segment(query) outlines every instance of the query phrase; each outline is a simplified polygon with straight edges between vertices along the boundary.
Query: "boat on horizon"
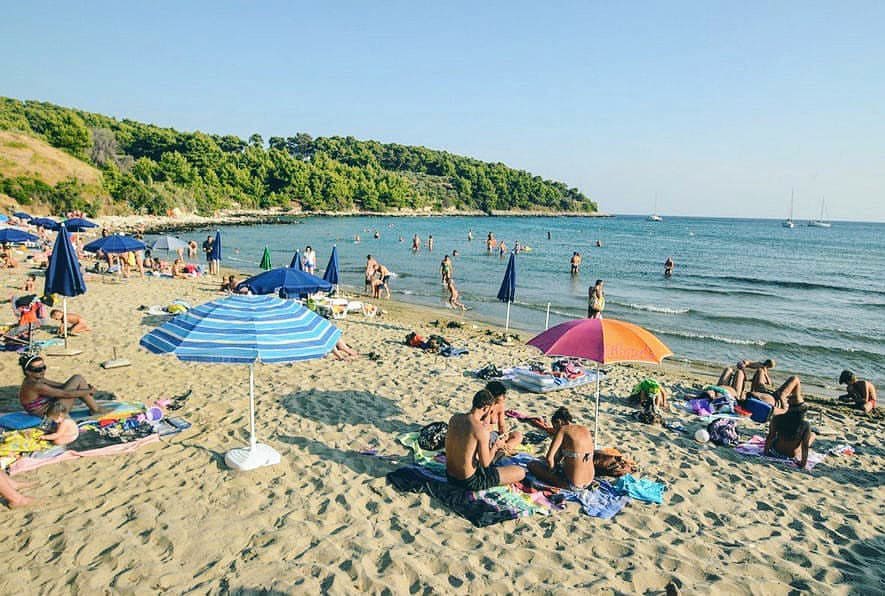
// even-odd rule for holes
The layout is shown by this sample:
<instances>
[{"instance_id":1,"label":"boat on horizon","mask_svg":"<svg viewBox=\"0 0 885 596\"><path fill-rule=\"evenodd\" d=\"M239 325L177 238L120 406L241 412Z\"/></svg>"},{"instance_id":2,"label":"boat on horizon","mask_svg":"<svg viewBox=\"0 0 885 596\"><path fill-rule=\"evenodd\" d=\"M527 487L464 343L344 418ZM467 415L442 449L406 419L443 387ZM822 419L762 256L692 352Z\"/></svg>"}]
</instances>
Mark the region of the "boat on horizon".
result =
<instances>
[{"instance_id":1,"label":"boat on horizon","mask_svg":"<svg viewBox=\"0 0 885 596\"><path fill-rule=\"evenodd\" d=\"M819 219L811 220L807 223L808 227L829 228L833 225L832 224L824 220L824 216L825 202L822 197L821 204L820 215Z\"/></svg>"},{"instance_id":2,"label":"boat on horizon","mask_svg":"<svg viewBox=\"0 0 885 596\"><path fill-rule=\"evenodd\" d=\"M791 194L790 213L788 219L782 222L782 227L789 229L792 229L796 226L793 220L794 202L794 193L791 189Z\"/></svg>"},{"instance_id":3,"label":"boat on horizon","mask_svg":"<svg viewBox=\"0 0 885 596\"><path fill-rule=\"evenodd\" d=\"M663 218L658 214L658 200L656 194L655 199L655 207L653 213L646 218L647 221L654 222L662 222Z\"/></svg>"}]
</instances>

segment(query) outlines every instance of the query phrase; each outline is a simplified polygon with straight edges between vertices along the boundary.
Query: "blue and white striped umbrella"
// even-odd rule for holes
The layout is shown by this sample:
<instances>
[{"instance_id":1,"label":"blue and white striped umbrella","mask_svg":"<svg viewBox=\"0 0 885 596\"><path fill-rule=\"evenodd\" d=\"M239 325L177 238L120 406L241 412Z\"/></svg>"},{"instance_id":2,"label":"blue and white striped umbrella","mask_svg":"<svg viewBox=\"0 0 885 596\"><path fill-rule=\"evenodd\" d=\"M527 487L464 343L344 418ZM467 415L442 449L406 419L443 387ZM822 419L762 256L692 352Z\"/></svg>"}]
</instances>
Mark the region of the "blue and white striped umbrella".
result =
<instances>
[{"instance_id":1,"label":"blue and white striped umbrella","mask_svg":"<svg viewBox=\"0 0 885 596\"><path fill-rule=\"evenodd\" d=\"M186 361L220 363L282 363L321 358L331 351L342 333L328 321L298 303L269 296L233 295L203 304L179 315L142 337L140 344L151 352L159 354L173 353L180 359Z\"/></svg>"},{"instance_id":2,"label":"blue and white striped umbrella","mask_svg":"<svg viewBox=\"0 0 885 596\"><path fill-rule=\"evenodd\" d=\"M155 354L174 354L183 361L218 363L249 363L250 379L250 445L248 449L234 449L225 456L228 464L239 469L246 469L279 463L280 455L269 446L257 443L255 430L254 377L254 362L282 363L321 358L333 350L342 332L326 320L296 302L269 296L232 295L200 305L175 317L142 337L139 344Z\"/></svg>"}]
</instances>

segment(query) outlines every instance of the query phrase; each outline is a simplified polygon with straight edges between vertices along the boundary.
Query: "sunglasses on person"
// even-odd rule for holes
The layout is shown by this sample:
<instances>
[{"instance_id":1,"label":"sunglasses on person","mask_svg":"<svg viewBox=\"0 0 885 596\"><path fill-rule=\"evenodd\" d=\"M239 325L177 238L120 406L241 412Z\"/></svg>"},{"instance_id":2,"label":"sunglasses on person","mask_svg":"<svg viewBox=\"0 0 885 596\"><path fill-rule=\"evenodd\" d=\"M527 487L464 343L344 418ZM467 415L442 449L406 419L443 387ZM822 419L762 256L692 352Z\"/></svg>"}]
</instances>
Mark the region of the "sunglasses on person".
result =
<instances>
[{"instance_id":1,"label":"sunglasses on person","mask_svg":"<svg viewBox=\"0 0 885 596\"><path fill-rule=\"evenodd\" d=\"M46 368L47 368L45 364L40 366L32 366L27 368L28 372L34 372L36 373L45 372Z\"/></svg>"}]
</instances>

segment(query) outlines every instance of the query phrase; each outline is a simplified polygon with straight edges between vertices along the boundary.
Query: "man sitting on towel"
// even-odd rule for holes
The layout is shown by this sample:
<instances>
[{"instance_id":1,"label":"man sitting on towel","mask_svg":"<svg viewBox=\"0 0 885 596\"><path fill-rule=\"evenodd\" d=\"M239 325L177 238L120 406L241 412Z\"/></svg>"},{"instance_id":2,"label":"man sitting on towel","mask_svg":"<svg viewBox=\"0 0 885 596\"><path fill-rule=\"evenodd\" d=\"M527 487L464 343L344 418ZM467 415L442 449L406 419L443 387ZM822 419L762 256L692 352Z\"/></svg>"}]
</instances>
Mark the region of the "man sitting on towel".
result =
<instances>
[{"instance_id":1,"label":"man sitting on towel","mask_svg":"<svg viewBox=\"0 0 885 596\"><path fill-rule=\"evenodd\" d=\"M497 452L505 449L505 441L500 437L490 446L490 432L484 422L495 403L495 398L488 390L484 389L475 394L470 412L463 414L456 414L449 421L445 446L446 452L446 473L449 483L471 491L485 490L495 486L512 484L522 480L525 475L525 470L518 466L493 466L492 462Z\"/></svg>"}]
</instances>

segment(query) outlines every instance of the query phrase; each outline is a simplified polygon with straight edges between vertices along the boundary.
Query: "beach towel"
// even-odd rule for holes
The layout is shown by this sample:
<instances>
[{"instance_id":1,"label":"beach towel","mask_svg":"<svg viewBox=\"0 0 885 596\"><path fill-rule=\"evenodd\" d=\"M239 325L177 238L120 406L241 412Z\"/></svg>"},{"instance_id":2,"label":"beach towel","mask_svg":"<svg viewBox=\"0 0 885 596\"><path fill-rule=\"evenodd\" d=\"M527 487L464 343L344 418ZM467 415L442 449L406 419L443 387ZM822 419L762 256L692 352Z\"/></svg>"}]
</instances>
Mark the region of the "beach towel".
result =
<instances>
[{"instance_id":1,"label":"beach towel","mask_svg":"<svg viewBox=\"0 0 885 596\"><path fill-rule=\"evenodd\" d=\"M42 439L44 432L39 429L27 429L4 433L0 441L0 457L13 456L23 453L27 453L36 452L50 448L53 444Z\"/></svg>"},{"instance_id":2,"label":"beach towel","mask_svg":"<svg viewBox=\"0 0 885 596\"><path fill-rule=\"evenodd\" d=\"M789 466L799 468L798 463L792 457L784 456L772 456L765 454L765 438L755 434L751 439L736 446L735 451L742 455L756 457L761 457L767 460L779 462ZM825 455L810 449L805 469L810 471L825 459Z\"/></svg>"},{"instance_id":3,"label":"beach towel","mask_svg":"<svg viewBox=\"0 0 885 596\"><path fill-rule=\"evenodd\" d=\"M611 519L624 508L630 499L627 495L619 494L608 482L600 481L589 489L575 491L561 490L559 494L563 500L577 502L586 515L603 519Z\"/></svg>"},{"instance_id":4,"label":"beach towel","mask_svg":"<svg viewBox=\"0 0 885 596\"><path fill-rule=\"evenodd\" d=\"M630 474L626 474L618 479L613 486L614 490L619 494L628 496L631 498L646 502L660 504L663 502L663 493L666 489L664 484L645 478L638 479Z\"/></svg>"},{"instance_id":5,"label":"beach towel","mask_svg":"<svg viewBox=\"0 0 885 596\"><path fill-rule=\"evenodd\" d=\"M147 444L157 442L161 439L157 433L128 442L112 444L102 447L80 451L69 448L59 453L53 448L56 453L51 457L30 456L21 458L11 464L8 471L11 476L29 471L48 465L79 458L104 456L132 452Z\"/></svg>"}]
</instances>

